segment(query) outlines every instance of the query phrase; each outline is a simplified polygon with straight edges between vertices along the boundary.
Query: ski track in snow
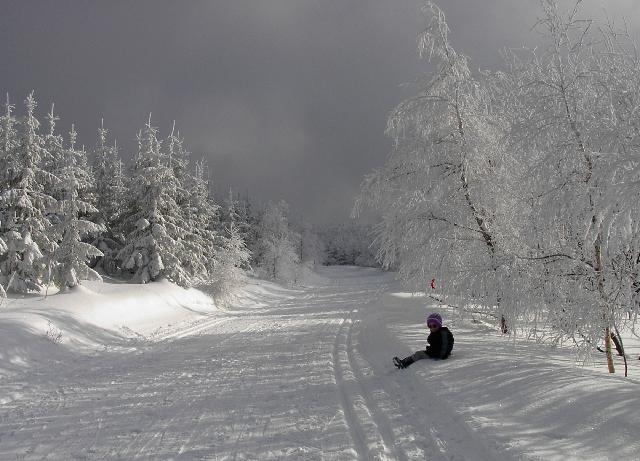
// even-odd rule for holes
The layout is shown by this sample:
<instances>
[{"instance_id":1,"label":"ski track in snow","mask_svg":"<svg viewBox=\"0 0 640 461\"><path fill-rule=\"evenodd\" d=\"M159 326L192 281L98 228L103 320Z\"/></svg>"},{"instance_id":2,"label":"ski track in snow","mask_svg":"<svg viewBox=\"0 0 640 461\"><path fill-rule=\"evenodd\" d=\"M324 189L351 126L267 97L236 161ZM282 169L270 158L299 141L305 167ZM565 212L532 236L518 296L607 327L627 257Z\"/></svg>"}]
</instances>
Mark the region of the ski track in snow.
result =
<instances>
[{"instance_id":1,"label":"ski track in snow","mask_svg":"<svg viewBox=\"0 0 640 461\"><path fill-rule=\"evenodd\" d=\"M404 347L386 326L381 296L394 282L389 274L352 268L325 269L330 284L298 291L295 297L269 300L260 307L231 311L173 331L159 333L150 341L141 341L134 352L107 352L94 356L80 356L75 363L30 370L23 375L0 383L0 397L12 393L21 396L0 406L0 460L99 460L103 459L196 460L463 460L494 461L513 459L502 449L487 445L454 410L429 387L418 370L395 370L390 361L391 354Z\"/></svg>"}]
</instances>

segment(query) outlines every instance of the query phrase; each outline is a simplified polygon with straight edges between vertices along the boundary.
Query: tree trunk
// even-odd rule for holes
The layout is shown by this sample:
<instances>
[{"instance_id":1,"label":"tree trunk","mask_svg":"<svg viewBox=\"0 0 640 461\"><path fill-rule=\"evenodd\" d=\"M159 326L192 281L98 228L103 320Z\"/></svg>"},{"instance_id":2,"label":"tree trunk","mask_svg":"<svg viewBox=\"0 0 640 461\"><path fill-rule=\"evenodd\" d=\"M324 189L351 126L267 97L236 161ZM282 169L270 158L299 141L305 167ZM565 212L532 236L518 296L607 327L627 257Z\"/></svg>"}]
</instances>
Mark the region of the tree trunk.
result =
<instances>
[{"instance_id":1,"label":"tree trunk","mask_svg":"<svg viewBox=\"0 0 640 461\"><path fill-rule=\"evenodd\" d=\"M609 373L615 373L615 371L612 354L611 345L611 338L610 327L606 325L605 330L605 339L604 337L605 345L605 351L607 359L607 364Z\"/></svg>"},{"instance_id":2,"label":"tree trunk","mask_svg":"<svg viewBox=\"0 0 640 461\"><path fill-rule=\"evenodd\" d=\"M614 329L615 333L612 338L617 349L618 353L622 355L624 363L624 376L628 378L628 366L627 357L625 352L622 338L618 329L614 323Z\"/></svg>"},{"instance_id":3,"label":"tree trunk","mask_svg":"<svg viewBox=\"0 0 640 461\"><path fill-rule=\"evenodd\" d=\"M603 310L602 315L605 322L605 351L607 359L607 364L609 373L615 373L615 370L611 348L611 327L610 329L611 320L609 314L609 305L604 286L604 278L602 274L602 258L601 235L600 230L599 233L594 244L595 258L595 267L597 280L598 290L601 300ZM591 220L595 222L595 215Z\"/></svg>"}]
</instances>

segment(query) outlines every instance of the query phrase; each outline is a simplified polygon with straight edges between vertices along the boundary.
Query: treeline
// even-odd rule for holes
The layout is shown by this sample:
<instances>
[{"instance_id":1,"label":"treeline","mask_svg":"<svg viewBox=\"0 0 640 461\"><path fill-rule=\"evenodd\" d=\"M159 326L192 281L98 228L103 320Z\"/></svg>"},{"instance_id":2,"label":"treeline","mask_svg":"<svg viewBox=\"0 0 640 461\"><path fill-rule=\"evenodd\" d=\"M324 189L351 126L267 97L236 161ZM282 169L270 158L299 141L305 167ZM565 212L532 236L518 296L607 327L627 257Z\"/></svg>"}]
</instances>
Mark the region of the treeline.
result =
<instances>
[{"instance_id":1,"label":"treeline","mask_svg":"<svg viewBox=\"0 0 640 461\"><path fill-rule=\"evenodd\" d=\"M99 271L128 278L140 283L166 278L184 287L212 280L225 290L240 279L242 268L250 259L238 224L232 219L224 219L210 192L205 161L192 162L181 137L175 129L163 140L150 120L137 134L138 145L129 168L125 167L115 143L108 142L108 130L100 126L95 147L89 152L77 146L77 133L73 127L66 138L56 131L57 118L53 106L47 115L45 131L36 115L37 99L31 94L25 99L25 115L19 118L14 115L15 107L7 97L0 125L0 291L38 292L47 284L54 284L62 289L74 287L83 280L100 278Z\"/></svg>"},{"instance_id":2,"label":"treeline","mask_svg":"<svg viewBox=\"0 0 640 461\"><path fill-rule=\"evenodd\" d=\"M325 262L328 265L350 265L368 267L379 267L380 265L376 258L376 249L373 243L374 237L374 231L373 226L352 222L350 223L338 224L324 228L319 232L326 251Z\"/></svg>"},{"instance_id":3,"label":"treeline","mask_svg":"<svg viewBox=\"0 0 640 461\"><path fill-rule=\"evenodd\" d=\"M150 119L137 134L137 149L128 156L132 164L125 166L115 141L109 141L109 131L102 125L97 131L96 145L88 151L77 145L78 134L73 126L66 137L57 132L58 117L51 106L43 129L36 113L37 101L31 93L24 102L24 116L16 117L15 106L8 97L0 120L0 294L38 292L51 283L62 289L71 288L88 279L100 279L103 273L143 283L165 278L182 286L209 284L220 299L227 299L244 280L245 271L252 269L262 276L281 281L294 282L315 265L326 263L325 245L310 223L291 223L286 202L269 203L260 210L253 207L248 197L241 198L231 192L221 205L216 202L209 186L210 173L205 160L194 161L175 126L164 139Z\"/></svg>"},{"instance_id":4,"label":"treeline","mask_svg":"<svg viewBox=\"0 0 640 461\"><path fill-rule=\"evenodd\" d=\"M538 338L559 341L569 338L586 349L593 349L604 339L611 372L610 334L636 321L640 288L640 55L627 30L580 16L580 3L564 13L553 0L542 0L542 16L534 26L544 42L533 47L503 50L505 66L501 71L474 71L467 58L452 47L444 13L430 1L424 7L428 23L418 39L420 55L430 60L432 72L418 80L417 94L399 105L389 116L387 132L394 141L394 149L386 164L366 177L357 206L369 205L383 215L377 238L381 245L379 260L386 266L397 266L403 277L421 288L435 277L442 293L462 306L495 318L505 331L523 331Z\"/></svg>"}]
</instances>

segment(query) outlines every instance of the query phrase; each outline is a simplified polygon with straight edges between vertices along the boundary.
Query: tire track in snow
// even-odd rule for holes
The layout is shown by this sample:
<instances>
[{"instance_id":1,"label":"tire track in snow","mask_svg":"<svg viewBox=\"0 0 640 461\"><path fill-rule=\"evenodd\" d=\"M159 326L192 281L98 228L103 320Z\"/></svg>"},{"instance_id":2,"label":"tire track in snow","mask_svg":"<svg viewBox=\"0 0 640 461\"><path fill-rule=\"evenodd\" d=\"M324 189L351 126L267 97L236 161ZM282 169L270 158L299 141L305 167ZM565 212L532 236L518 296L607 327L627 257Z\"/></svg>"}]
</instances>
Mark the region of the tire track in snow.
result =
<instances>
[{"instance_id":1,"label":"tire track in snow","mask_svg":"<svg viewBox=\"0 0 640 461\"><path fill-rule=\"evenodd\" d=\"M355 323L353 317L358 309L353 309L341 324L335 341L333 355L334 371L339 392L341 405L359 458L364 459L389 460L394 459L373 415L369 406L370 397L366 396L365 390L358 381L358 374L354 371L352 355L350 348L350 340Z\"/></svg>"},{"instance_id":2,"label":"tire track in snow","mask_svg":"<svg viewBox=\"0 0 640 461\"><path fill-rule=\"evenodd\" d=\"M157 336L153 338L154 341L175 340L184 338L188 336L203 332L219 325L228 320L228 318L221 318L218 316L214 316L213 318L200 321L195 324L188 327L169 332L169 333Z\"/></svg>"},{"instance_id":3,"label":"tire track in snow","mask_svg":"<svg viewBox=\"0 0 640 461\"><path fill-rule=\"evenodd\" d=\"M345 347L349 361L349 367L357 383L363 406L366 410L368 417L373 423L385 449L384 453L375 455L372 459L425 460L425 450L416 443L423 431L406 423L406 418L395 402L395 398L380 386L379 379L375 369L359 352L361 344L360 338L366 328L361 328L362 324L366 327L368 316L374 311L382 294L390 289L387 283L373 285L366 282L353 284L348 292L342 295L352 303L362 306L358 319L350 326L346 339ZM358 313L357 309L352 311L352 315Z\"/></svg>"},{"instance_id":4,"label":"tire track in snow","mask_svg":"<svg viewBox=\"0 0 640 461\"><path fill-rule=\"evenodd\" d=\"M144 430L135 430L135 437L119 455L134 458L151 455L155 453L178 453L183 454L187 448L189 441L193 440L201 431L204 409L196 409L190 400L190 394L180 393L173 406L178 408L168 419L162 418L150 418ZM258 330L258 321L253 320L216 343L215 347L219 347L248 333ZM172 381L162 383L161 389L183 389L185 372L181 369L173 374ZM203 329L219 325L231 318L227 318L216 322L209 322L205 325L199 325ZM176 431L176 426L190 420L189 431L180 430ZM204 368L209 367L209 361L204 360L196 364ZM189 379L200 375L194 370L190 368ZM195 389L201 393L202 388L196 387L194 382L188 389ZM166 347L171 348L175 347L168 342ZM165 436L168 431L172 435L168 437Z\"/></svg>"},{"instance_id":5,"label":"tire track in snow","mask_svg":"<svg viewBox=\"0 0 640 461\"><path fill-rule=\"evenodd\" d=\"M354 342L353 328L350 327L347 340L347 350L349 357L349 363L361 392L367 412L374 422L385 445L385 454L389 459L392 456L389 450L393 449L393 459L404 461L408 460L407 455L395 441L394 429L385 411L388 411L388 405L383 407L382 402L388 402L390 398L389 394L376 385L375 378L370 385L369 380L365 374L365 370L369 370L372 377L374 377L373 372L359 355L357 351L358 341ZM355 324L356 333L359 333L359 329L360 321ZM411 452L418 452L421 454L419 449ZM374 394L378 395L377 399Z\"/></svg>"},{"instance_id":6,"label":"tire track in snow","mask_svg":"<svg viewBox=\"0 0 640 461\"><path fill-rule=\"evenodd\" d=\"M333 352L333 363L335 379L339 394L340 402L346 422L348 428L357 454L358 458L362 459L364 455L369 453L366 447L366 441L363 428L361 427L358 419L349 401L348 395L345 389L346 385L346 379L344 376L341 364L340 342L345 326L350 320L349 318L344 318L338 330L335 340Z\"/></svg>"}]
</instances>

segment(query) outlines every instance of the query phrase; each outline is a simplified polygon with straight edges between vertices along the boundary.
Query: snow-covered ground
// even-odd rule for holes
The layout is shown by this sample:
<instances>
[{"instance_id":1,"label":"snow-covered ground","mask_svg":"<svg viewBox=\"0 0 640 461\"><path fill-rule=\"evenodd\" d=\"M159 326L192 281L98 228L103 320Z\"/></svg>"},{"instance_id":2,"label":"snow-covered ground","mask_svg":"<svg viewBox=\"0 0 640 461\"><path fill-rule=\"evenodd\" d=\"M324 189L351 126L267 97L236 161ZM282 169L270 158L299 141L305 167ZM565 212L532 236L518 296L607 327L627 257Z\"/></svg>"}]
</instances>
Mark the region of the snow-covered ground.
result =
<instances>
[{"instance_id":1,"label":"snow-covered ground","mask_svg":"<svg viewBox=\"0 0 640 461\"><path fill-rule=\"evenodd\" d=\"M144 459L217 460L347 460L356 459L407 460L638 459L640 448L640 407L638 374L629 378L606 374L602 363L578 367L570 351L508 338L445 307L428 305L424 298L402 292L392 275L371 269L342 267L322 269L309 286L290 289L253 279L237 302L225 310L219 309L199 290L183 290L165 282L141 286L111 283L98 284L66 294L7 300L0 308L0 460ZM456 345L450 361L419 361L406 370L395 370L390 360L393 355L405 355L424 346L426 334L422 319L432 310L439 310L456 336Z\"/></svg>"}]
</instances>

